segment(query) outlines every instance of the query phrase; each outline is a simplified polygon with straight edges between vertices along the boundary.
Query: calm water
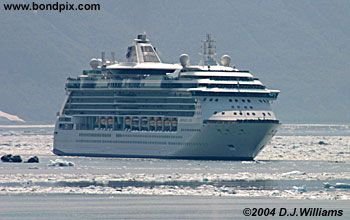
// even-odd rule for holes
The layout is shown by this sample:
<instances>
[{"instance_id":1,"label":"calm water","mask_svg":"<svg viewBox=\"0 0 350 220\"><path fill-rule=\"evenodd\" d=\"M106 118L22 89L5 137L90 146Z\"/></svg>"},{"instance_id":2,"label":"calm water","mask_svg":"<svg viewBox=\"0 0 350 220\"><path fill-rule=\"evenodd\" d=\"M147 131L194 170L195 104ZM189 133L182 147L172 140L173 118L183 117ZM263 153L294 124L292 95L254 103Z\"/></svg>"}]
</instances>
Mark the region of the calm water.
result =
<instances>
[{"instance_id":1,"label":"calm water","mask_svg":"<svg viewBox=\"0 0 350 220\"><path fill-rule=\"evenodd\" d=\"M119 218L161 219L168 218L208 218L213 219L222 218L243 217L241 210L245 204L258 208L263 204L269 207L285 205L289 207L317 204L321 207L343 207L350 218L350 125L285 125L278 134L253 162L138 159L58 157L51 153L53 128L49 126L0 126L0 155L9 154L20 154L24 160L36 154L41 162L37 164L21 163L17 164L0 162L0 216L16 219L24 217L35 219L39 218L43 219L50 214L54 219L83 217L93 219L99 216L112 219ZM65 167L53 166L58 159L73 163L75 166Z\"/></svg>"}]
</instances>

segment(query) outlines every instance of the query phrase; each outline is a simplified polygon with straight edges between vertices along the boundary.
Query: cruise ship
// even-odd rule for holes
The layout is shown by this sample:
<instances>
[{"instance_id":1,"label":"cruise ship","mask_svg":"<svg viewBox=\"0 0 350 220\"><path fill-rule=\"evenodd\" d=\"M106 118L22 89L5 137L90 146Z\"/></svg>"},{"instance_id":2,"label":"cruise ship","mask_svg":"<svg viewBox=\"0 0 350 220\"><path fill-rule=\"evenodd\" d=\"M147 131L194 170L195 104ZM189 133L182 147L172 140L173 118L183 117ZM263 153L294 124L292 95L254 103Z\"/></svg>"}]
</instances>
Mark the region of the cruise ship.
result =
<instances>
[{"instance_id":1,"label":"cruise ship","mask_svg":"<svg viewBox=\"0 0 350 220\"><path fill-rule=\"evenodd\" d=\"M55 125L53 152L57 155L82 156L189 159L230 160L253 160L275 134L280 123L271 109L271 103L278 98L279 91L266 88L263 84L248 71L238 69L231 65L231 58L227 55L223 55L218 62L215 41L208 34L202 44L202 59L198 65L191 65L189 57L186 53L180 56L178 64L163 63L156 50L144 33L140 34L127 49L126 61L116 62L114 52L108 61L103 51L101 59L93 58L90 62L91 69L83 70L82 74L75 78L68 77L65 86L66 98L61 109L57 114L57 121Z\"/></svg>"}]
</instances>

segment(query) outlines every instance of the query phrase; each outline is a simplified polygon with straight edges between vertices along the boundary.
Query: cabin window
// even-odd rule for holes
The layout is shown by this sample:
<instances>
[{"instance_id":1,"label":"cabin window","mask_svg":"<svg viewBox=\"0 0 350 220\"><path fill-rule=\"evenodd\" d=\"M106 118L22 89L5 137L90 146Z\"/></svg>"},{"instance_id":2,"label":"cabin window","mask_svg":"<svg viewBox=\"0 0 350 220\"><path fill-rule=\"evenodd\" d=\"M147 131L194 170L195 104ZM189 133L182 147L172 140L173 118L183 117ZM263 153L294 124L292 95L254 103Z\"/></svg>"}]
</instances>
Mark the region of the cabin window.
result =
<instances>
[{"instance_id":1,"label":"cabin window","mask_svg":"<svg viewBox=\"0 0 350 220\"><path fill-rule=\"evenodd\" d=\"M62 130L72 130L73 128L73 124L59 124L59 129Z\"/></svg>"},{"instance_id":2,"label":"cabin window","mask_svg":"<svg viewBox=\"0 0 350 220\"><path fill-rule=\"evenodd\" d=\"M130 46L132 47L128 47L126 57L129 63L130 62L137 62L137 58L136 53L135 46Z\"/></svg>"},{"instance_id":3,"label":"cabin window","mask_svg":"<svg viewBox=\"0 0 350 220\"><path fill-rule=\"evenodd\" d=\"M156 63L160 62L160 61L157 56L155 52L151 46L141 46L141 50L143 55L144 61L145 62L158 62Z\"/></svg>"}]
</instances>

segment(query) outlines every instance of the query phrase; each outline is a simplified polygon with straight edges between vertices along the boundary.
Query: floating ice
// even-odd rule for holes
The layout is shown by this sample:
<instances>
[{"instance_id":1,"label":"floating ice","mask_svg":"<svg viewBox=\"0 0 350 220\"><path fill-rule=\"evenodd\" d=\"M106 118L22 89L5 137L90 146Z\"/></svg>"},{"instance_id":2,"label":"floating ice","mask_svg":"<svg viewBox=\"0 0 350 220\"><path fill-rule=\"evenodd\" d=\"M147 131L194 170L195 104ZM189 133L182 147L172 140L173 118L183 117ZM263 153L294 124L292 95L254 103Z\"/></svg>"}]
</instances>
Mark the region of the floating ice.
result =
<instances>
[{"instance_id":1,"label":"floating ice","mask_svg":"<svg viewBox=\"0 0 350 220\"><path fill-rule=\"evenodd\" d=\"M333 185L327 182L325 182L324 184L323 182L324 188L331 189L335 188L340 189L350 189L350 183L337 183Z\"/></svg>"},{"instance_id":2,"label":"floating ice","mask_svg":"<svg viewBox=\"0 0 350 220\"><path fill-rule=\"evenodd\" d=\"M326 182L323 183L325 189L326 188L333 188L333 187L330 183Z\"/></svg>"},{"instance_id":3,"label":"floating ice","mask_svg":"<svg viewBox=\"0 0 350 220\"><path fill-rule=\"evenodd\" d=\"M334 186L334 188L349 189L350 189L350 183L336 183Z\"/></svg>"},{"instance_id":4,"label":"floating ice","mask_svg":"<svg viewBox=\"0 0 350 220\"><path fill-rule=\"evenodd\" d=\"M73 162L67 161L60 159L56 159L54 160L50 160L50 162L49 166L54 166L65 167L74 166L75 164Z\"/></svg>"},{"instance_id":5,"label":"floating ice","mask_svg":"<svg viewBox=\"0 0 350 220\"><path fill-rule=\"evenodd\" d=\"M301 171L292 171L290 172L283 173L280 175L285 176L289 176L302 175L306 175L306 173Z\"/></svg>"},{"instance_id":6,"label":"floating ice","mask_svg":"<svg viewBox=\"0 0 350 220\"><path fill-rule=\"evenodd\" d=\"M293 186L293 188L296 192L301 193L306 192L307 191L305 186Z\"/></svg>"}]
</instances>

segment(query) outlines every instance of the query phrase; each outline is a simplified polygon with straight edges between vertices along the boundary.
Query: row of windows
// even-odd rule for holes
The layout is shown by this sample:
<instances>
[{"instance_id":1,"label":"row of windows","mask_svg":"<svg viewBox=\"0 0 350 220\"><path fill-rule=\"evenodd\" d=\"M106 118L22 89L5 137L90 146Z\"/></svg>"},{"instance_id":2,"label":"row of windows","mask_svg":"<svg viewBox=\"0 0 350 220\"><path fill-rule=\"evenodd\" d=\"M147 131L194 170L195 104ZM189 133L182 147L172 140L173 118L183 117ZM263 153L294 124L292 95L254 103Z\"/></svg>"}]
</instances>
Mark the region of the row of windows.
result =
<instances>
[{"instance_id":1,"label":"row of windows","mask_svg":"<svg viewBox=\"0 0 350 220\"><path fill-rule=\"evenodd\" d=\"M64 122L70 122L71 120L70 116L69 118L65 117L61 117L60 116L59 121Z\"/></svg>"},{"instance_id":2,"label":"row of windows","mask_svg":"<svg viewBox=\"0 0 350 220\"><path fill-rule=\"evenodd\" d=\"M241 102L246 103L244 102L251 103L251 100L249 99L228 99L229 102ZM212 98L203 98L202 101L213 101L217 102L221 99L215 98L216 99ZM256 101L259 101L257 102L264 103L269 103L269 100L261 99L260 99Z\"/></svg>"},{"instance_id":3,"label":"row of windows","mask_svg":"<svg viewBox=\"0 0 350 220\"><path fill-rule=\"evenodd\" d=\"M199 132L202 130L198 129L192 129L188 128L184 128L182 129L181 130L181 131L190 132Z\"/></svg>"},{"instance_id":4,"label":"row of windows","mask_svg":"<svg viewBox=\"0 0 350 220\"><path fill-rule=\"evenodd\" d=\"M167 98L139 98L135 97L121 98L112 98L114 97L108 98L101 98L103 97L95 98L89 98L81 97L77 98L73 97L70 97L68 101L70 103L74 103L72 102L79 103L160 103L164 104L169 103L194 103L196 102L195 98L190 98L186 97L182 98L175 98L171 97Z\"/></svg>"},{"instance_id":5,"label":"row of windows","mask_svg":"<svg viewBox=\"0 0 350 220\"><path fill-rule=\"evenodd\" d=\"M132 144L136 144L155 145L174 145L191 146L205 146L209 145L207 143L193 142L166 142L148 141L132 141L114 140L76 140L76 142L85 143L117 143Z\"/></svg>"},{"instance_id":6,"label":"row of windows","mask_svg":"<svg viewBox=\"0 0 350 220\"><path fill-rule=\"evenodd\" d=\"M208 146L208 143L194 142L168 142L168 145L174 145L189 146Z\"/></svg>"},{"instance_id":7,"label":"row of windows","mask_svg":"<svg viewBox=\"0 0 350 220\"><path fill-rule=\"evenodd\" d=\"M76 142L85 143L115 143L132 144L138 144L155 145L164 145L168 144L166 142L148 141L132 141L114 140L76 140Z\"/></svg>"},{"instance_id":8,"label":"row of windows","mask_svg":"<svg viewBox=\"0 0 350 220\"><path fill-rule=\"evenodd\" d=\"M203 96L227 96L250 97L259 97L276 98L279 94L274 92L268 93L245 92L222 92L200 91L194 91L190 92L178 91L165 91L161 90L153 91L145 90L135 91L137 90L129 91L120 90L118 91L113 90L111 91L93 91L72 91L72 97L77 98L80 96L116 96L139 97L143 97L148 96L161 97L161 96L169 98L174 97L180 97Z\"/></svg>"},{"instance_id":9,"label":"row of windows","mask_svg":"<svg viewBox=\"0 0 350 220\"><path fill-rule=\"evenodd\" d=\"M262 85L238 84L211 84L199 83L201 84L193 83L161 83L159 87L159 84L143 83L121 83L123 82L118 83L114 82L113 83L109 83L104 83L66 83L66 88L70 88L74 89L78 88L195 88L199 87L214 88L235 88L240 89L238 88L245 89L265 89L266 87Z\"/></svg>"},{"instance_id":10,"label":"row of windows","mask_svg":"<svg viewBox=\"0 0 350 220\"><path fill-rule=\"evenodd\" d=\"M184 117L193 117L194 113L194 111L181 111L177 110L169 111L129 111L131 110L125 111L113 111L105 110L107 111L89 110L73 110L67 109L69 110L64 110L63 114L68 115L92 115L90 114L97 115L145 115L162 116L166 116L173 117L171 116Z\"/></svg>"},{"instance_id":11,"label":"row of windows","mask_svg":"<svg viewBox=\"0 0 350 220\"><path fill-rule=\"evenodd\" d=\"M151 134L134 133L130 133L126 134L116 134L116 137L128 137L145 138L161 138L170 139L168 138L173 139L182 139L183 137L184 136L174 135L169 135L161 134L163 135Z\"/></svg>"},{"instance_id":12,"label":"row of windows","mask_svg":"<svg viewBox=\"0 0 350 220\"><path fill-rule=\"evenodd\" d=\"M68 104L70 103L66 104L66 110L69 109L82 109L80 110L89 109L93 109L97 110L104 109L114 110L123 109L147 109L154 110L158 109L165 110L194 110L196 106L192 105L153 105L155 104L145 105L141 104L137 105L128 104L124 105L117 104L107 105L94 105L74 104Z\"/></svg>"},{"instance_id":13,"label":"row of windows","mask_svg":"<svg viewBox=\"0 0 350 220\"><path fill-rule=\"evenodd\" d=\"M279 94L274 92L266 93L248 92L221 92L203 91L194 91L192 92L193 96L228 96L247 97L261 97L272 98L276 98L278 95Z\"/></svg>"},{"instance_id":14,"label":"row of windows","mask_svg":"<svg viewBox=\"0 0 350 220\"><path fill-rule=\"evenodd\" d=\"M253 106L243 106L244 109L248 109L249 107L249 109L253 109ZM239 109L242 107L238 105L236 108ZM234 109L235 107L236 106L232 106L230 107Z\"/></svg>"},{"instance_id":15,"label":"row of windows","mask_svg":"<svg viewBox=\"0 0 350 220\"><path fill-rule=\"evenodd\" d=\"M152 138L171 139L182 139L183 137L184 136L176 135L171 135L161 134L163 135L151 134L133 133L121 134L117 133L116 136L117 138L122 137L127 137L146 138ZM108 133L79 133L79 136L82 137L103 137L110 138L112 134Z\"/></svg>"},{"instance_id":16,"label":"row of windows","mask_svg":"<svg viewBox=\"0 0 350 220\"><path fill-rule=\"evenodd\" d=\"M82 91L78 90L76 91L72 91L72 96L131 96L142 97L147 96L162 97L160 96L167 97L191 97L191 93L182 91L162 90L155 90L157 91L149 90L98 90L91 90L93 91L86 90Z\"/></svg>"},{"instance_id":17,"label":"row of windows","mask_svg":"<svg viewBox=\"0 0 350 220\"><path fill-rule=\"evenodd\" d=\"M258 80L258 79L251 77L246 77L228 76L207 76L189 75L181 75L180 79L181 78L199 79L206 79L222 81L251 81Z\"/></svg>"},{"instance_id":18,"label":"row of windows","mask_svg":"<svg viewBox=\"0 0 350 220\"><path fill-rule=\"evenodd\" d=\"M89 133L79 133L79 136L84 137L111 137L111 134L103 134Z\"/></svg>"},{"instance_id":19,"label":"row of windows","mask_svg":"<svg viewBox=\"0 0 350 220\"><path fill-rule=\"evenodd\" d=\"M240 89L238 88L245 89L265 89L265 86L259 85L254 85L238 84L199 84L199 87L216 88L235 88Z\"/></svg>"},{"instance_id":20,"label":"row of windows","mask_svg":"<svg viewBox=\"0 0 350 220\"><path fill-rule=\"evenodd\" d=\"M178 126L178 122L177 118L159 117L132 117L128 116L124 117L118 117L106 116L108 117L100 116L88 116L84 117L75 117L75 125L77 130L101 130L99 129L108 130L119 130L142 131L177 131Z\"/></svg>"},{"instance_id":21,"label":"row of windows","mask_svg":"<svg viewBox=\"0 0 350 220\"><path fill-rule=\"evenodd\" d=\"M247 116L251 116L250 115L254 116L257 114L254 112L247 112L245 113ZM273 115L269 112L265 113L263 112L262 114L264 117L268 115L268 116L272 116ZM234 112L231 114L236 115L243 115L243 112L239 111L241 112ZM225 115L227 113L225 112L221 112L221 115ZM219 113L215 111L214 114L218 114Z\"/></svg>"}]
</instances>

